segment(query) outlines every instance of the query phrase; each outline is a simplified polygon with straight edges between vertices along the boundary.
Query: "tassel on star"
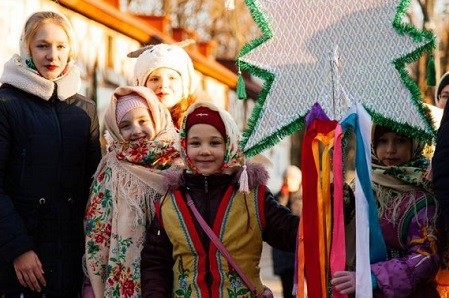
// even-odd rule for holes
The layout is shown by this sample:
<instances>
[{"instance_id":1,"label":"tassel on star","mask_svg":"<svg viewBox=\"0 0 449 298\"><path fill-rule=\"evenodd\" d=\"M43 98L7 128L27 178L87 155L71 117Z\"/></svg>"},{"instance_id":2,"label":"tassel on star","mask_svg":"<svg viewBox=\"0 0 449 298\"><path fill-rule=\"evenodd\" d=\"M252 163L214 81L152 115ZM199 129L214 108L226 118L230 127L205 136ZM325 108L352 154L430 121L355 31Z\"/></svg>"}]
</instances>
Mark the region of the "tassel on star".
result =
<instances>
[{"instance_id":1,"label":"tassel on star","mask_svg":"<svg viewBox=\"0 0 449 298\"><path fill-rule=\"evenodd\" d=\"M435 63L433 55L430 55L427 63L426 76L427 87L428 86L436 86L436 76Z\"/></svg>"},{"instance_id":2,"label":"tassel on star","mask_svg":"<svg viewBox=\"0 0 449 298\"><path fill-rule=\"evenodd\" d=\"M238 99L241 99L242 100L247 98L245 82L239 67L238 73L237 88L236 86L237 95Z\"/></svg>"}]
</instances>

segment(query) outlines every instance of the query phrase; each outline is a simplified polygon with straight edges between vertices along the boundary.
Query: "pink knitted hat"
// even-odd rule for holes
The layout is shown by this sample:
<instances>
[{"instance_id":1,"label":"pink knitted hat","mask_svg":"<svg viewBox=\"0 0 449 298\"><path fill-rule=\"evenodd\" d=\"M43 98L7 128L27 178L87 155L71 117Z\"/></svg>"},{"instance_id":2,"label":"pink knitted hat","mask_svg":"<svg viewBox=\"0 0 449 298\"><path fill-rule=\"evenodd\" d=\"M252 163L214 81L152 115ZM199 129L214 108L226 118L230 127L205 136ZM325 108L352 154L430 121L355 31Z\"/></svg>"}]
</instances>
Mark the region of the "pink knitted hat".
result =
<instances>
[{"instance_id":1,"label":"pink knitted hat","mask_svg":"<svg viewBox=\"0 0 449 298\"><path fill-rule=\"evenodd\" d=\"M126 113L136 108L143 108L147 109L149 108L147 104L145 99L135 93L132 93L118 98L117 102L116 111L116 117L117 123L120 123Z\"/></svg>"}]
</instances>

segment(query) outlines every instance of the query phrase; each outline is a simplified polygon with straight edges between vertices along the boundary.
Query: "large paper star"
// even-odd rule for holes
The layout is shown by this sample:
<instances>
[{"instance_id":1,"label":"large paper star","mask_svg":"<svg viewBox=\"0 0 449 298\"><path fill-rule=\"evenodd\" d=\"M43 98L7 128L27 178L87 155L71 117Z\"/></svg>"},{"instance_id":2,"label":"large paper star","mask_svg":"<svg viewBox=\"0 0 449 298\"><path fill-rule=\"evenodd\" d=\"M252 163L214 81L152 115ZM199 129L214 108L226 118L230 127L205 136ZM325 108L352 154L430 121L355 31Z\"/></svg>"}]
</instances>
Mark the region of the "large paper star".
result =
<instances>
[{"instance_id":1,"label":"large paper star","mask_svg":"<svg viewBox=\"0 0 449 298\"><path fill-rule=\"evenodd\" d=\"M240 67L265 80L265 84L249 122L249 128L244 133L242 145L246 155L253 155L278 142L281 138L303 127L304 117L315 102L319 103L327 113L338 120L342 103L335 95L340 85L351 99L361 102L378 123L394 126L402 132L424 139L433 138L434 132L428 111L423 104L421 94L417 85L410 77L405 68L407 64L417 60L425 52L430 52L435 45L434 35L427 31L420 31L402 20L410 1L374 0L258 0L245 0L253 16L264 35L246 45L241 52L239 60ZM330 63L336 51L340 60L340 80L336 80L337 76Z\"/></svg>"}]
</instances>

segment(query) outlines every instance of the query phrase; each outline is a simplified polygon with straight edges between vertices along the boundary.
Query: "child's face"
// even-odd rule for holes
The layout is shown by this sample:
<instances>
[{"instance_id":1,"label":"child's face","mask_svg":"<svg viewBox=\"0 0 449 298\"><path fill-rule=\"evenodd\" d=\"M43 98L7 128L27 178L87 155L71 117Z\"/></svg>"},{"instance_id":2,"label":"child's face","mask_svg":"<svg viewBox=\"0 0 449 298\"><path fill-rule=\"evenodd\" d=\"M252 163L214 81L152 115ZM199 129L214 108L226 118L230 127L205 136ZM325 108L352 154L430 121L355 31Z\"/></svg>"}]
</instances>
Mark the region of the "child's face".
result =
<instances>
[{"instance_id":1,"label":"child's face","mask_svg":"<svg viewBox=\"0 0 449 298\"><path fill-rule=\"evenodd\" d=\"M413 144L411 139L398 134L394 132L388 132L379 137L377 144L376 150L376 154L379 160L383 163L388 166L395 166L409 161L412 157L412 148Z\"/></svg>"},{"instance_id":2,"label":"child's face","mask_svg":"<svg viewBox=\"0 0 449 298\"><path fill-rule=\"evenodd\" d=\"M151 139L154 135L154 126L148 109L141 107L130 110L124 116L118 126L121 134L125 141L135 141L141 139Z\"/></svg>"},{"instance_id":3,"label":"child's face","mask_svg":"<svg viewBox=\"0 0 449 298\"><path fill-rule=\"evenodd\" d=\"M436 102L436 106L440 108L444 109L446 104L449 97L449 85L446 85L441 91Z\"/></svg>"},{"instance_id":4,"label":"child's face","mask_svg":"<svg viewBox=\"0 0 449 298\"><path fill-rule=\"evenodd\" d=\"M172 69L168 68L157 68L149 75L145 85L155 93L161 103L169 109L173 107L182 99L183 93L183 84L181 75L176 71Z\"/></svg>"},{"instance_id":5,"label":"child's face","mask_svg":"<svg viewBox=\"0 0 449 298\"><path fill-rule=\"evenodd\" d=\"M193 164L198 170L202 174L206 176L218 172L224 163L225 149L225 141L219 131L214 126L207 124L194 124L189 130L187 136L187 154Z\"/></svg>"}]
</instances>

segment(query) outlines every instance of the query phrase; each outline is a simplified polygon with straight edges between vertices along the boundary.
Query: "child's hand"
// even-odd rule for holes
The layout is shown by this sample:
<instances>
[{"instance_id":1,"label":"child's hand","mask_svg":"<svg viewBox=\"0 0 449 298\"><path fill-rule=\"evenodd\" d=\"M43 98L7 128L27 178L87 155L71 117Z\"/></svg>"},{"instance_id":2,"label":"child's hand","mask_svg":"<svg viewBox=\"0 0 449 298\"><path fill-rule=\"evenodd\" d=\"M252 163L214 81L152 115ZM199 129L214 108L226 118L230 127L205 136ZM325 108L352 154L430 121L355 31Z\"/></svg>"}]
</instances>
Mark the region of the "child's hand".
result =
<instances>
[{"instance_id":1,"label":"child's hand","mask_svg":"<svg viewBox=\"0 0 449 298\"><path fill-rule=\"evenodd\" d=\"M340 271L335 273L331 281L332 286L334 286L340 293L345 294L351 294L355 293L356 285L356 277L355 272L351 271Z\"/></svg>"}]
</instances>

